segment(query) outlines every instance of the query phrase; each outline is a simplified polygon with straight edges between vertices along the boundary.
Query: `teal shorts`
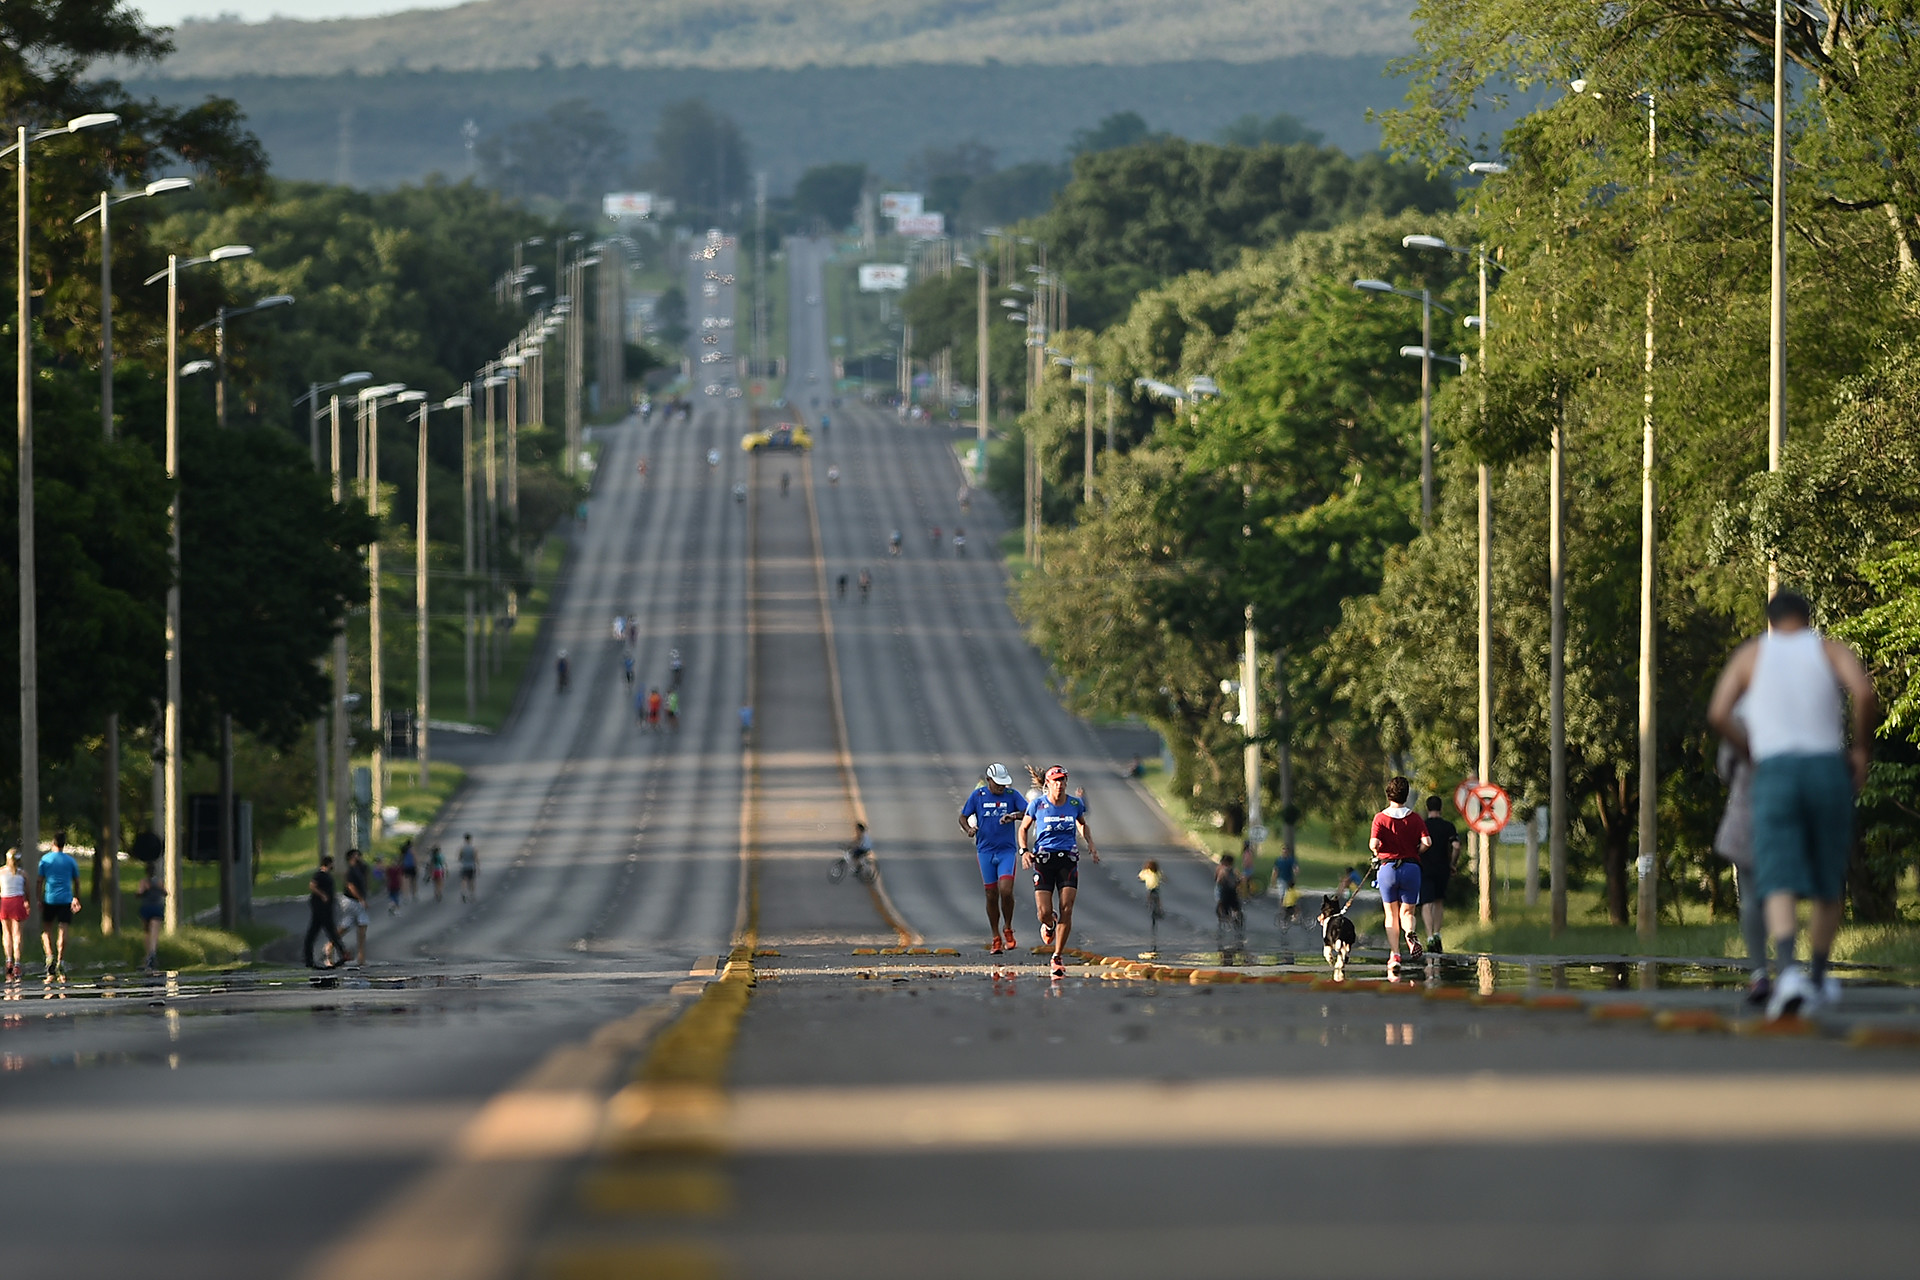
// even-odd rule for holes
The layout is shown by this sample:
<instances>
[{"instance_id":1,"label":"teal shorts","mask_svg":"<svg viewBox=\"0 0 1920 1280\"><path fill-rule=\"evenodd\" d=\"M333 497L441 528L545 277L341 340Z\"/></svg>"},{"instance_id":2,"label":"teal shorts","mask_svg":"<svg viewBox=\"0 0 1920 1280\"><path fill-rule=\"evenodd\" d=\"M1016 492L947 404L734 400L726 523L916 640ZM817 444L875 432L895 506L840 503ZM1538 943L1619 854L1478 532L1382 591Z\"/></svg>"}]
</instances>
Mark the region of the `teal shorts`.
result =
<instances>
[{"instance_id":1,"label":"teal shorts","mask_svg":"<svg viewBox=\"0 0 1920 1280\"><path fill-rule=\"evenodd\" d=\"M1752 785L1752 833L1757 887L1762 897L1787 891L1801 898L1833 902L1842 899L1852 843L1855 798L1850 767L1844 754L1770 756L1755 763Z\"/></svg>"}]
</instances>

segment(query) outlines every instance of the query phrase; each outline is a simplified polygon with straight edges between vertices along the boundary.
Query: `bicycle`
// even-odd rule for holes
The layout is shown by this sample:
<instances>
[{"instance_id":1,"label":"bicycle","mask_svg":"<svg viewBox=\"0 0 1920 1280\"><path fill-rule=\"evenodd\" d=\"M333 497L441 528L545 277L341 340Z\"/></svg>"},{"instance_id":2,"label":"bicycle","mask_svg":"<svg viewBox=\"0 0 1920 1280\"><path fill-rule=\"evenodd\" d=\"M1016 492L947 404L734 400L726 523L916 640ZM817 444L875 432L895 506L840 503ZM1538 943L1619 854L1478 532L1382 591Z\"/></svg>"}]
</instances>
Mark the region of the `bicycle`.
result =
<instances>
[{"instance_id":1,"label":"bicycle","mask_svg":"<svg viewBox=\"0 0 1920 1280\"><path fill-rule=\"evenodd\" d=\"M859 883L870 885L876 881L877 873L874 855L868 852L856 857L853 849L842 850L836 860L829 865L827 876L830 883L838 884L851 872Z\"/></svg>"}]
</instances>

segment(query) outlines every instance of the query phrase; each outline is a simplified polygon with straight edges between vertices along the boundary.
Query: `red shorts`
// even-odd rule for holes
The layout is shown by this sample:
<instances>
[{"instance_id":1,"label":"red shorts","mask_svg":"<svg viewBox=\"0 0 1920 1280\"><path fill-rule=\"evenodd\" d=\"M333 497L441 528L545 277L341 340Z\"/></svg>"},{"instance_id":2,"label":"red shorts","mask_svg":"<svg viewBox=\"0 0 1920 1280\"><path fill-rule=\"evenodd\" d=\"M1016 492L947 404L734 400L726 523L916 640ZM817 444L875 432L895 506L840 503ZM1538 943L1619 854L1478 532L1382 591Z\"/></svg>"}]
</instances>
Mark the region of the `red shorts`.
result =
<instances>
[{"instance_id":1,"label":"red shorts","mask_svg":"<svg viewBox=\"0 0 1920 1280\"><path fill-rule=\"evenodd\" d=\"M25 921L28 916L27 898L23 896L0 898L0 921Z\"/></svg>"}]
</instances>

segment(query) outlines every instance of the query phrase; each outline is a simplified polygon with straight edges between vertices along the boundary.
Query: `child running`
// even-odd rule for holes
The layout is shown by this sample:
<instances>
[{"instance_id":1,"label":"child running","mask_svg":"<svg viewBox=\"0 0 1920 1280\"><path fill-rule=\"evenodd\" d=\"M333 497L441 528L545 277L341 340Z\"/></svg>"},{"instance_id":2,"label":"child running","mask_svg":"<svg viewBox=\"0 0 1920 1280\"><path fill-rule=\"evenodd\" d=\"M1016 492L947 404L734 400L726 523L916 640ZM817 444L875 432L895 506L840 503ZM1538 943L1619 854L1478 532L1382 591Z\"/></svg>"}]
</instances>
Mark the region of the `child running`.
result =
<instances>
[{"instance_id":1,"label":"child running","mask_svg":"<svg viewBox=\"0 0 1920 1280\"><path fill-rule=\"evenodd\" d=\"M1158 861L1149 858L1137 876L1146 887L1150 918L1150 924L1157 933L1157 924L1164 916L1161 893L1162 875Z\"/></svg>"}]
</instances>

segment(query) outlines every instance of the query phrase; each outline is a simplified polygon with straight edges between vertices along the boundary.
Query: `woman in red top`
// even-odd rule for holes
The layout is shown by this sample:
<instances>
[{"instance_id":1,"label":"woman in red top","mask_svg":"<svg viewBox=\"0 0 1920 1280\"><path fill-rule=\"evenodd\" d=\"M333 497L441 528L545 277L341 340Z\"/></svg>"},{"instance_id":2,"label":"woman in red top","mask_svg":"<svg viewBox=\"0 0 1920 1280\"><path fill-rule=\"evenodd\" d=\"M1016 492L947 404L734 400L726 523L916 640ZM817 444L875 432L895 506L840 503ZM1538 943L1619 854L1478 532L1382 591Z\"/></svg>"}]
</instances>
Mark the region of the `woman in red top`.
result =
<instances>
[{"instance_id":1,"label":"woman in red top","mask_svg":"<svg viewBox=\"0 0 1920 1280\"><path fill-rule=\"evenodd\" d=\"M1421 881L1420 854L1431 842L1422 819L1406 804L1410 793L1409 779L1395 775L1386 786L1388 806L1374 817L1369 845L1379 863L1378 882L1385 914L1390 967L1400 964L1399 938L1403 930L1408 941L1408 959L1421 955L1417 915Z\"/></svg>"}]
</instances>

